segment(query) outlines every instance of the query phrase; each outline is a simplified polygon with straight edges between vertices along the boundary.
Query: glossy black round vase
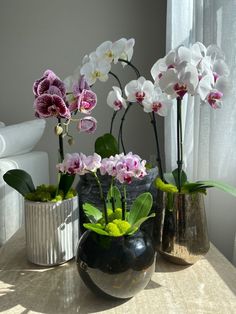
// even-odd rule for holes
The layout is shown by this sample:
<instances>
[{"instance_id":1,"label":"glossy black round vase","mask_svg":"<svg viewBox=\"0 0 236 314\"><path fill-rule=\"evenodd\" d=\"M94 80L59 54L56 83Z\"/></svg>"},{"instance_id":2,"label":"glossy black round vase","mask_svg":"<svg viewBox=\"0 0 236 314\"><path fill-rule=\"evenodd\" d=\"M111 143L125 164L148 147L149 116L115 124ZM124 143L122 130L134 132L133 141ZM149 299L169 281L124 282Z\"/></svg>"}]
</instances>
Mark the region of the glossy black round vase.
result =
<instances>
[{"instance_id":1,"label":"glossy black round vase","mask_svg":"<svg viewBox=\"0 0 236 314\"><path fill-rule=\"evenodd\" d=\"M113 299L127 299L132 297L147 286L155 269L156 253L151 239L147 233L140 231L130 236L112 237L101 235L91 231L86 231L82 236L79 242L76 258L77 267L81 278L87 287L94 293L100 296Z\"/></svg>"}]
</instances>

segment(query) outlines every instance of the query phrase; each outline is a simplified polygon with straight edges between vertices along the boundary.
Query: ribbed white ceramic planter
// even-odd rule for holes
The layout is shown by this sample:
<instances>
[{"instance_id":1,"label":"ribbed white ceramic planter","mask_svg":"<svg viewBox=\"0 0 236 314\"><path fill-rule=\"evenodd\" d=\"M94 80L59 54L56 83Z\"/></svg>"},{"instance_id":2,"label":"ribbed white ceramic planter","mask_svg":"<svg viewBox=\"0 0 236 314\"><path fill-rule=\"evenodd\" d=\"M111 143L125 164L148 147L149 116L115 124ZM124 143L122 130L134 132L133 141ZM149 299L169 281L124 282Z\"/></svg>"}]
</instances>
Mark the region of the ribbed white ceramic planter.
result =
<instances>
[{"instance_id":1,"label":"ribbed white ceramic planter","mask_svg":"<svg viewBox=\"0 0 236 314\"><path fill-rule=\"evenodd\" d=\"M75 256L76 248L78 240L78 226L79 224L78 219L79 215L78 210L78 200L77 196L71 199L61 201L56 203L50 202L32 202L25 199L25 222L26 242L27 256L29 261L35 264L47 266L59 265L71 259Z\"/></svg>"}]
</instances>

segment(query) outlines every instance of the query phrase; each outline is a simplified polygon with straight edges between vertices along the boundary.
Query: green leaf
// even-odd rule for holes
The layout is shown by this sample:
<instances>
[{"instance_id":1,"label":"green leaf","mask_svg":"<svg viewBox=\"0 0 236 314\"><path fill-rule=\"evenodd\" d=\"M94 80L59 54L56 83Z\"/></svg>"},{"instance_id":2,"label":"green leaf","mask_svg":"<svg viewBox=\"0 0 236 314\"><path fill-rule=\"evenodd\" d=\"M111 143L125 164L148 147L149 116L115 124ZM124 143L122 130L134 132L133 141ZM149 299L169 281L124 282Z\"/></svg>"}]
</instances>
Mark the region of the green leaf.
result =
<instances>
[{"instance_id":1,"label":"green leaf","mask_svg":"<svg viewBox=\"0 0 236 314\"><path fill-rule=\"evenodd\" d=\"M152 207L153 202L153 198L151 194L152 193L146 192L141 194L134 200L134 201L131 207L128 219L128 222L132 225L133 225L140 219L144 217L147 217Z\"/></svg>"},{"instance_id":2,"label":"green leaf","mask_svg":"<svg viewBox=\"0 0 236 314\"><path fill-rule=\"evenodd\" d=\"M136 223L131 226L131 227L127 232L127 234L131 235L132 234L138 230L142 223L149 219L150 218L155 217L155 213L153 213L147 217L140 218L137 222L136 220Z\"/></svg>"},{"instance_id":3,"label":"green leaf","mask_svg":"<svg viewBox=\"0 0 236 314\"><path fill-rule=\"evenodd\" d=\"M95 152L101 156L102 158L106 158L119 153L118 149L118 145L117 141L113 135L108 133L100 137L95 141Z\"/></svg>"},{"instance_id":4,"label":"green leaf","mask_svg":"<svg viewBox=\"0 0 236 314\"><path fill-rule=\"evenodd\" d=\"M109 190L107 196L107 208L111 208L112 210L112 205L111 200L112 194L113 196L115 206L115 210L117 208L122 208L121 198L121 194L117 186L112 186Z\"/></svg>"},{"instance_id":5,"label":"green leaf","mask_svg":"<svg viewBox=\"0 0 236 314\"><path fill-rule=\"evenodd\" d=\"M102 218L102 212L100 210L88 203L84 203L86 204L83 204L83 208L84 212L88 218L91 223L95 223L100 219Z\"/></svg>"},{"instance_id":6,"label":"green leaf","mask_svg":"<svg viewBox=\"0 0 236 314\"><path fill-rule=\"evenodd\" d=\"M74 181L75 177L75 175L64 174L60 174L59 189L63 191L64 195L66 195L70 189Z\"/></svg>"},{"instance_id":7,"label":"green leaf","mask_svg":"<svg viewBox=\"0 0 236 314\"><path fill-rule=\"evenodd\" d=\"M4 181L10 186L16 190L22 195L25 197L27 194L35 191L35 187L32 180L31 176L25 171L20 169L13 169L8 171L3 175L3 177Z\"/></svg>"},{"instance_id":8,"label":"green leaf","mask_svg":"<svg viewBox=\"0 0 236 314\"><path fill-rule=\"evenodd\" d=\"M181 182L181 186L183 186L187 181L187 177L186 173L182 170L181 172L181 176L180 178ZM178 186L178 168L176 168L176 169L172 171L172 174L175 180L175 185Z\"/></svg>"},{"instance_id":9,"label":"green leaf","mask_svg":"<svg viewBox=\"0 0 236 314\"><path fill-rule=\"evenodd\" d=\"M197 181L196 183L200 184L205 188L213 187L217 188L234 196L236 196L236 187L230 185L219 181L208 180L206 181Z\"/></svg>"},{"instance_id":10,"label":"green leaf","mask_svg":"<svg viewBox=\"0 0 236 314\"><path fill-rule=\"evenodd\" d=\"M106 231L102 229L103 228L99 226L101 225L90 223L84 223L83 226L87 229L91 230L97 233L102 235L106 235L109 236L109 235Z\"/></svg>"}]
</instances>

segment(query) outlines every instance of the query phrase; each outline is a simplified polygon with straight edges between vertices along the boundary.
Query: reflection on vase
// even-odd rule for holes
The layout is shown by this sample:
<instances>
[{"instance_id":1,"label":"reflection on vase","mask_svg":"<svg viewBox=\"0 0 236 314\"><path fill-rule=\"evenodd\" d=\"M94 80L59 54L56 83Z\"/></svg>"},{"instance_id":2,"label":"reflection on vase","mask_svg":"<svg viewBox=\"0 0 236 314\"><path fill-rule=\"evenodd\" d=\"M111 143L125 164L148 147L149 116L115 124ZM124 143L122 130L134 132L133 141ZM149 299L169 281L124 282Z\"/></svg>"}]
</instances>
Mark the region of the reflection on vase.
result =
<instances>
[{"instance_id":1,"label":"reflection on vase","mask_svg":"<svg viewBox=\"0 0 236 314\"><path fill-rule=\"evenodd\" d=\"M81 238L79 244L76 259L77 267L81 278L89 289L97 295L114 299L124 299L133 297L137 293L146 287L150 280L155 268L156 255L151 238L144 231L139 231L132 236L111 237L97 234L91 231L86 231Z\"/></svg>"},{"instance_id":2,"label":"reflection on vase","mask_svg":"<svg viewBox=\"0 0 236 314\"><path fill-rule=\"evenodd\" d=\"M163 204L164 212L161 229L161 239L159 252L168 260L171 262L184 265L189 264L193 264L205 255L209 249L209 243L203 195L202 193L183 194L175 193L164 193L163 198Z\"/></svg>"}]
</instances>

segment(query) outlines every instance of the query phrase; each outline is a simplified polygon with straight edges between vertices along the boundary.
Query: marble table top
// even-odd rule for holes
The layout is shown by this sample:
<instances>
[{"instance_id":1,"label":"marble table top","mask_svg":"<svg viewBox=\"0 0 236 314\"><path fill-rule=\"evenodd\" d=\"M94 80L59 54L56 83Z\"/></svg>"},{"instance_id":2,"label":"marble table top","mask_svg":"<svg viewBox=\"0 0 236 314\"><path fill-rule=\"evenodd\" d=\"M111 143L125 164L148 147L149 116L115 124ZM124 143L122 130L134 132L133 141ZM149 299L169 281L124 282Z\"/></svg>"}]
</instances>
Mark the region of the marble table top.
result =
<instances>
[{"instance_id":1,"label":"marble table top","mask_svg":"<svg viewBox=\"0 0 236 314\"><path fill-rule=\"evenodd\" d=\"M133 298L127 301L109 301L94 296L82 283L78 274L74 260L60 266L47 268L31 264L26 260L24 234L23 230L19 230L0 250L0 313L25 313L55 313L59 314L66 313L70 314L75 313L85 314L89 313L124 314L150 314L183 314L188 313L192 314L215 313L223 314L236 313L236 268L225 259L221 253L213 246L204 258L191 266L178 266L165 261L160 255L157 260L156 271L147 287Z\"/></svg>"}]
</instances>

